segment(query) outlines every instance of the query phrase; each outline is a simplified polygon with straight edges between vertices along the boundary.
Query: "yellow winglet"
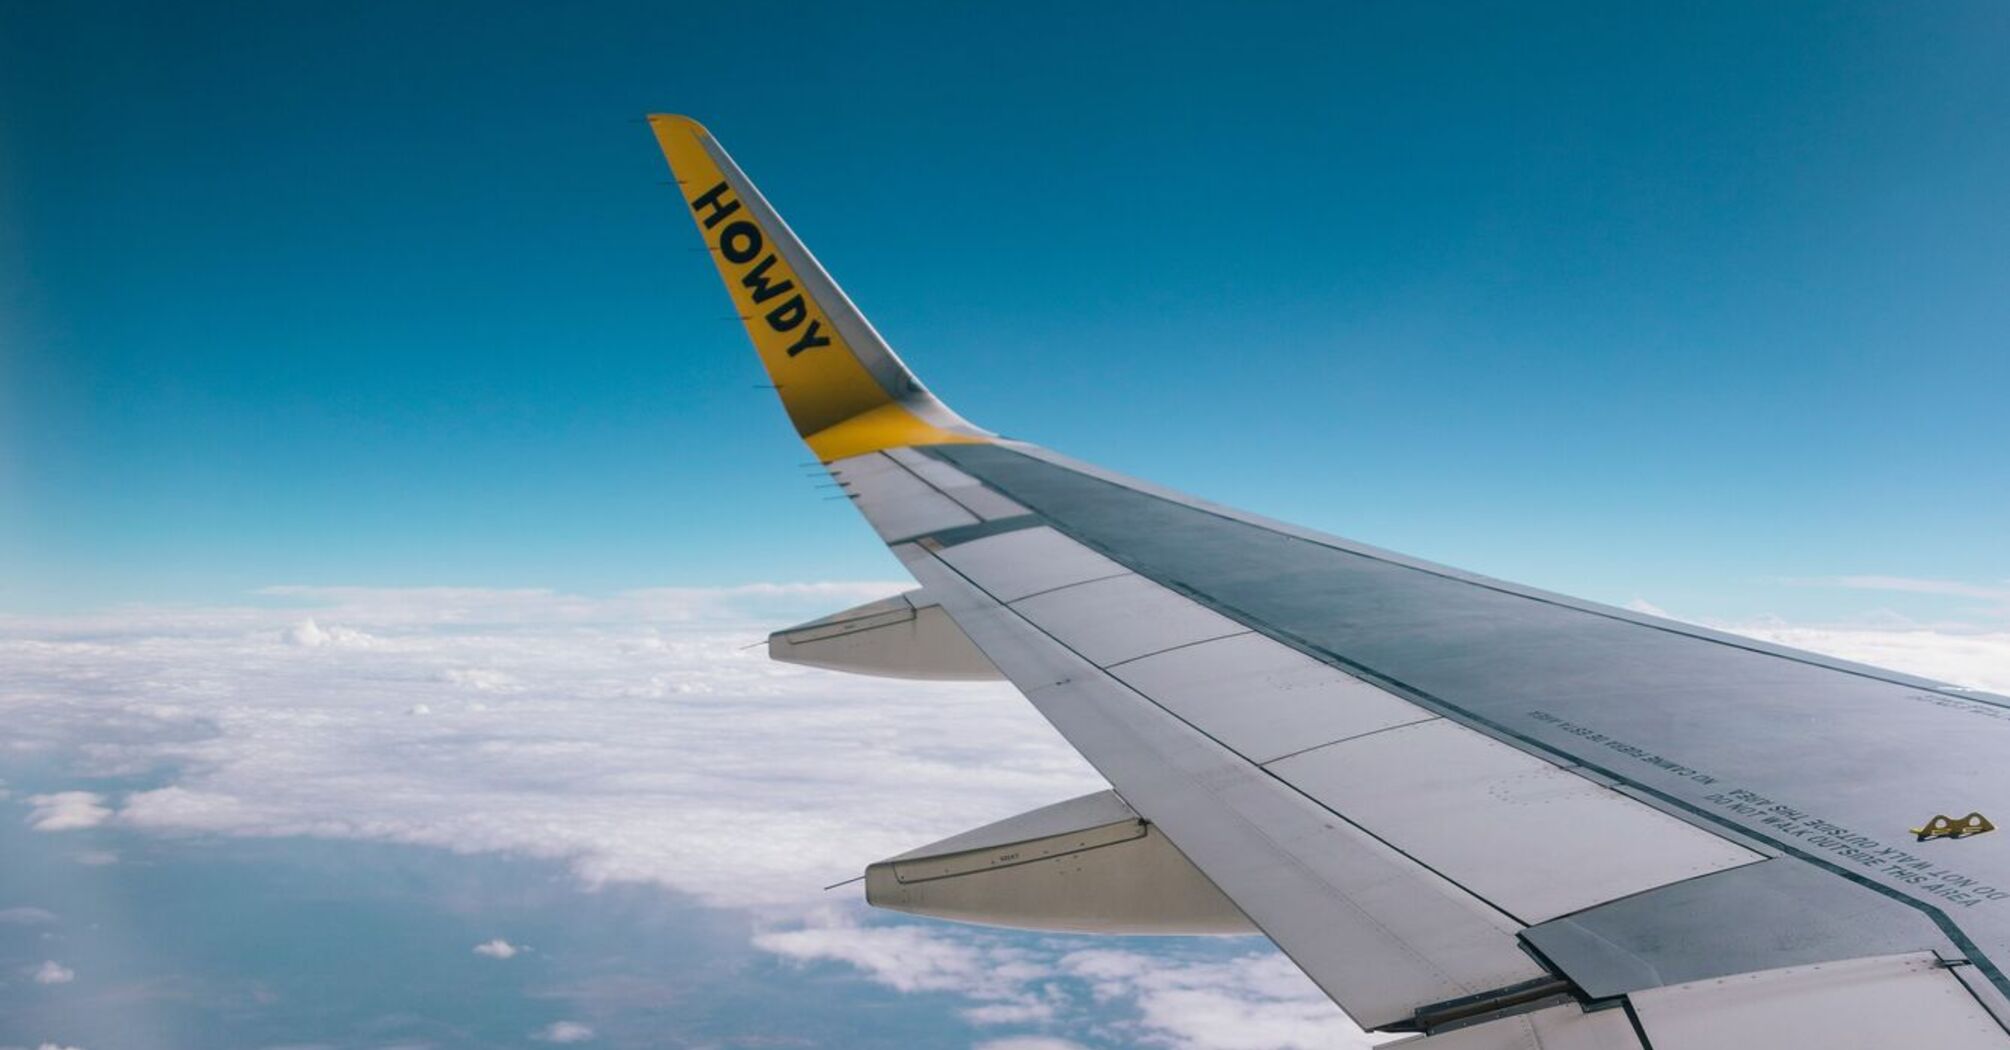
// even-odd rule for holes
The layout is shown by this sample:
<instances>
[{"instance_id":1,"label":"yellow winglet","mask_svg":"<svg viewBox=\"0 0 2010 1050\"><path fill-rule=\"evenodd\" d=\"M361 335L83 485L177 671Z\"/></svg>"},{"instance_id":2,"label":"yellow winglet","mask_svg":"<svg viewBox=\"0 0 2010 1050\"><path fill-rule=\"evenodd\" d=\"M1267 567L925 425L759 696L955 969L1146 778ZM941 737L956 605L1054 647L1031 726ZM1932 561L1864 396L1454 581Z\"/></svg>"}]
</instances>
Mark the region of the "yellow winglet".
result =
<instances>
[{"instance_id":1,"label":"yellow winglet","mask_svg":"<svg viewBox=\"0 0 2010 1050\"><path fill-rule=\"evenodd\" d=\"M797 432L820 460L825 462L899 446L987 441L991 435L957 417L923 388L703 126L689 117L659 114L648 119L701 235L705 238L720 276Z\"/></svg>"}]
</instances>

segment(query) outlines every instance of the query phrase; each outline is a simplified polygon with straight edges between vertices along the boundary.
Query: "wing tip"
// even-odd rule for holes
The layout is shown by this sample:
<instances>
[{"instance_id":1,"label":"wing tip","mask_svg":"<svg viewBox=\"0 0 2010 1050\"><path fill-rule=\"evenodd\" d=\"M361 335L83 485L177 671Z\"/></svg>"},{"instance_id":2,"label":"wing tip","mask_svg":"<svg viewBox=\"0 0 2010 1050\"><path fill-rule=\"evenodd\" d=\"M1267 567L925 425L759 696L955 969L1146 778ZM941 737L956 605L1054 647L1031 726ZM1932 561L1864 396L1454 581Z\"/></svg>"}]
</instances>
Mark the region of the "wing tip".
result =
<instances>
[{"instance_id":1,"label":"wing tip","mask_svg":"<svg viewBox=\"0 0 2010 1050\"><path fill-rule=\"evenodd\" d=\"M956 416L923 388L786 227L700 122L682 114L655 112L645 116L706 240L715 250L714 260L797 431L823 461L894 447L987 440L990 435ZM740 235L756 255L767 240L775 247L762 266L775 266L774 278L748 277L744 267L752 260L732 257L708 230L745 201L749 210L724 229L759 231ZM769 314L761 314L755 294L780 295L800 283L804 288ZM785 333L805 325L807 337L824 333L815 344L788 348ZM835 349L803 366L792 364L799 350L831 345Z\"/></svg>"},{"instance_id":2,"label":"wing tip","mask_svg":"<svg viewBox=\"0 0 2010 1050\"><path fill-rule=\"evenodd\" d=\"M683 130L697 135L710 137L710 132L701 122L689 116L678 114L657 112L647 114L646 121L659 132L671 130Z\"/></svg>"}]
</instances>

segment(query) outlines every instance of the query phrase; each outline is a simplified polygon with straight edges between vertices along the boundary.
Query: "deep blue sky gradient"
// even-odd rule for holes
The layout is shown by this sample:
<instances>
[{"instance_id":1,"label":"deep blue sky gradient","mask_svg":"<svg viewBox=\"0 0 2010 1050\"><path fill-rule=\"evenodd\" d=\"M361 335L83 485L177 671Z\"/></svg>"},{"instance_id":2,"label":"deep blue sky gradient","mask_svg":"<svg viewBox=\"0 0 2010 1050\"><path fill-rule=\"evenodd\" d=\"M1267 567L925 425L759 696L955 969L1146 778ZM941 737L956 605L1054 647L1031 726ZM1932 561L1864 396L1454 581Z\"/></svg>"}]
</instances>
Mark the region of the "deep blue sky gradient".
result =
<instances>
[{"instance_id":1,"label":"deep blue sky gradient","mask_svg":"<svg viewBox=\"0 0 2010 1050\"><path fill-rule=\"evenodd\" d=\"M823 500L737 326L640 115L670 109L705 120L906 359L973 421L1189 491L1434 559L1613 602L1641 596L1690 616L1823 615L1907 602L1781 584L1853 572L1999 582L2010 575L2010 6L1943 4L972 5L153 5L4 3L0 13L0 610L236 599L266 584L543 586L585 590L899 574L844 503Z\"/></svg>"}]
</instances>

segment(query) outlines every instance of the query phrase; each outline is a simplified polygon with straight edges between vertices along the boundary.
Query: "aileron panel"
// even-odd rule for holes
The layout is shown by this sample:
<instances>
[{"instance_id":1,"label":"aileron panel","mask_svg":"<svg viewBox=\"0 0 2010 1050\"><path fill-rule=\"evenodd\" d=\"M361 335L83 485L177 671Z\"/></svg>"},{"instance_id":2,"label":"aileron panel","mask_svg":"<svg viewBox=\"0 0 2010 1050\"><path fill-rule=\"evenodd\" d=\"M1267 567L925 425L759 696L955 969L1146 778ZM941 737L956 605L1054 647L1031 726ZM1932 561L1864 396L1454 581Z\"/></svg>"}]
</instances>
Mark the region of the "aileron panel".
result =
<instances>
[{"instance_id":1,"label":"aileron panel","mask_svg":"<svg viewBox=\"0 0 2010 1050\"><path fill-rule=\"evenodd\" d=\"M1529 924L1670 883L1757 861L1761 856L1588 780L1442 718L1326 746L1269 764L1268 768L1310 796Z\"/></svg>"},{"instance_id":2,"label":"aileron panel","mask_svg":"<svg viewBox=\"0 0 2010 1050\"><path fill-rule=\"evenodd\" d=\"M1180 646L1247 632L1246 628L1166 588L1133 574L1048 591L1019 600L1013 608L1102 668Z\"/></svg>"},{"instance_id":3,"label":"aileron panel","mask_svg":"<svg viewBox=\"0 0 2010 1050\"><path fill-rule=\"evenodd\" d=\"M1261 635L1250 633L1209 641L1130 661L1112 669L1113 675L1254 762L1262 763L1338 740L1434 718L1434 714Z\"/></svg>"}]
</instances>

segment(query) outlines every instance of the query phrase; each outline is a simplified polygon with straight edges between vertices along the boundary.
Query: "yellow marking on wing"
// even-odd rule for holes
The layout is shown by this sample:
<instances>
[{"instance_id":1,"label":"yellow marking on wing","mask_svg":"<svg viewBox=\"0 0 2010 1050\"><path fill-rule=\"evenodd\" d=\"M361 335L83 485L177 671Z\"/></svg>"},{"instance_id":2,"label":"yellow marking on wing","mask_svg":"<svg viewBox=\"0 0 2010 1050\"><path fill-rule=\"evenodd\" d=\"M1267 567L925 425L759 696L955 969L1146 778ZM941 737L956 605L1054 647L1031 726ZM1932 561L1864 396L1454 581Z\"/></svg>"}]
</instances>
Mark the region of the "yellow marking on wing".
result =
<instances>
[{"instance_id":1,"label":"yellow marking on wing","mask_svg":"<svg viewBox=\"0 0 2010 1050\"><path fill-rule=\"evenodd\" d=\"M826 462L890 448L951 443L979 443L989 440L980 436L944 430L917 417L901 403L890 402L803 438L819 460Z\"/></svg>"},{"instance_id":2,"label":"yellow marking on wing","mask_svg":"<svg viewBox=\"0 0 2010 1050\"><path fill-rule=\"evenodd\" d=\"M678 183L685 206L705 241L738 314L797 431L821 459L827 460L905 445L973 442L984 438L946 430L922 420L888 393L865 367L777 247L781 231L768 229L705 148L710 133L689 117L658 114L648 119Z\"/></svg>"}]
</instances>

